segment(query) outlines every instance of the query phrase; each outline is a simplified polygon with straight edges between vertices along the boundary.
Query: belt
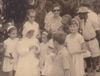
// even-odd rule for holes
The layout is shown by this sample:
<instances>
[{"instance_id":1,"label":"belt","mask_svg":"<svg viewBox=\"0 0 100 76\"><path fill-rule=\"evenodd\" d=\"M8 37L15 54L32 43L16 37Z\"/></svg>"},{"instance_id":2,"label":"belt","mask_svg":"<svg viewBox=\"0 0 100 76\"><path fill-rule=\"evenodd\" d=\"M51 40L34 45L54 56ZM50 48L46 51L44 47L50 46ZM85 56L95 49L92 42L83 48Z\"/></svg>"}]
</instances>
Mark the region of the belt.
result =
<instances>
[{"instance_id":1,"label":"belt","mask_svg":"<svg viewBox=\"0 0 100 76\"><path fill-rule=\"evenodd\" d=\"M84 40L87 42L88 42L95 39L96 37L92 38L88 40Z\"/></svg>"}]
</instances>

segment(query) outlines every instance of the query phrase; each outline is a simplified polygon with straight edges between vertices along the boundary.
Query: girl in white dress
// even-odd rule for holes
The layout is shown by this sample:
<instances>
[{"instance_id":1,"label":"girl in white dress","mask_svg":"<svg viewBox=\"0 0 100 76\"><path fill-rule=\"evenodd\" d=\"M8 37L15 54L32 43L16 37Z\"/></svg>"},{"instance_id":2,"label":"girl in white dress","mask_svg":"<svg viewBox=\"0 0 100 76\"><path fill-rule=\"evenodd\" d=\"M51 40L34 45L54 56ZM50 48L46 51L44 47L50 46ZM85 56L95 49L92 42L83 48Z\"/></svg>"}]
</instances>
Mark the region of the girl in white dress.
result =
<instances>
[{"instance_id":1,"label":"girl in white dress","mask_svg":"<svg viewBox=\"0 0 100 76\"><path fill-rule=\"evenodd\" d=\"M4 43L5 52L4 57L3 68L3 72L9 72L9 76L13 76L13 72L15 64L15 60L16 56L15 54L16 48L18 42L17 33L17 28L14 26L9 26L7 32L8 30L8 35L9 35L8 39L5 40Z\"/></svg>"},{"instance_id":2,"label":"girl in white dress","mask_svg":"<svg viewBox=\"0 0 100 76\"><path fill-rule=\"evenodd\" d=\"M83 76L84 74L84 62L83 57L84 59L83 54L85 52L84 47L85 49L84 39L78 32L78 25L77 24L73 24L72 26L71 24L69 28L71 33L68 35L67 36L65 42L67 45L68 50L71 55L71 76Z\"/></svg>"},{"instance_id":3,"label":"girl in white dress","mask_svg":"<svg viewBox=\"0 0 100 76\"><path fill-rule=\"evenodd\" d=\"M38 53L39 50L38 50L36 45L34 41L33 42L31 38L33 37L34 33L34 29L32 28L28 28L25 33L24 35L26 36L20 40L17 47L17 51L16 51L18 56L17 63L16 71L15 76L40 76L39 64L39 60L37 54L38 56L39 51Z\"/></svg>"}]
</instances>

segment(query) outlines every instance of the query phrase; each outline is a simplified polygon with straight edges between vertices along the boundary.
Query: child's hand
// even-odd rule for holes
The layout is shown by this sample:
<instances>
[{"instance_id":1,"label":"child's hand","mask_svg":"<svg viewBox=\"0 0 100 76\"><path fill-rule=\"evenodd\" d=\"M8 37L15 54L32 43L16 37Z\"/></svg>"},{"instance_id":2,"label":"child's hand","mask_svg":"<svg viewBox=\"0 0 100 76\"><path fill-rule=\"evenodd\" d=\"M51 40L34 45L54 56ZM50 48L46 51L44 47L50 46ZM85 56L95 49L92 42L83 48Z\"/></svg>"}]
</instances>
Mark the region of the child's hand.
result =
<instances>
[{"instance_id":1,"label":"child's hand","mask_svg":"<svg viewBox=\"0 0 100 76\"><path fill-rule=\"evenodd\" d=\"M30 51L34 51L33 52L37 57L39 55L40 51L39 52L38 47L34 46L33 46L29 48Z\"/></svg>"},{"instance_id":2,"label":"child's hand","mask_svg":"<svg viewBox=\"0 0 100 76\"><path fill-rule=\"evenodd\" d=\"M13 57L9 56L5 56L6 58L13 59Z\"/></svg>"},{"instance_id":3,"label":"child's hand","mask_svg":"<svg viewBox=\"0 0 100 76\"><path fill-rule=\"evenodd\" d=\"M35 48L35 46L33 46L28 49L31 51L33 51Z\"/></svg>"}]
</instances>

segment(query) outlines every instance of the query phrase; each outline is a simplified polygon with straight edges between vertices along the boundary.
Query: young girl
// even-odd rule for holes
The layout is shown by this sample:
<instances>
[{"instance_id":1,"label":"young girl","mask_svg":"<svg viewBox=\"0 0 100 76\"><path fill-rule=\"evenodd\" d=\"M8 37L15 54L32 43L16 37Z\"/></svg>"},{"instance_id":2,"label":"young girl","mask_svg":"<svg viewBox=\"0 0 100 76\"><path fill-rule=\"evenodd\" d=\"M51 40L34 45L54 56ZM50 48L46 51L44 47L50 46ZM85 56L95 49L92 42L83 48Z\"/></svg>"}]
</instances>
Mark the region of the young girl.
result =
<instances>
[{"instance_id":1,"label":"young girl","mask_svg":"<svg viewBox=\"0 0 100 76\"><path fill-rule=\"evenodd\" d=\"M49 47L49 40L50 38L49 38L49 35L48 32L45 31L42 32L42 34L41 34L41 41L42 41L40 45L40 50L42 51L40 52L40 67L41 67L41 75L49 75L50 68L48 68L48 66L51 67L51 64L49 63L51 59L49 58L49 53L48 53L50 49ZM47 73L45 73L46 71ZM47 66L47 65L49 65Z\"/></svg>"},{"instance_id":2,"label":"young girl","mask_svg":"<svg viewBox=\"0 0 100 76\"><path fill-rule=\"evenodd\" d=\"M31 38L33 37L34 33L34 29L33 28L29 28L26 30L25 37L21 39L18 43L17 50L16 52L18 56L17 62L19 62L17 64L15 76L40 76L39 66L39 62L38 55L39 51L37 45L36 46L35 42L33 42Z\"/></svg>"},{"instance_id":3,"label":"young girl","mask_svg":"<svg viewBox=\"0 0 100 76\"><path fill-rule=\"evenodd\" d=\"M41 39L40 50L41 50L40 54L42 59L44 59L45 55L47 54L48 48L48 41L49 41L48 37L48 33L45 31L43 31L41 35Z\"/></svg>"},{"instance_id":4,"label":"young girl","mask_svg":"<svg viewBox=\"0 0 100 76\"><path fill-rule=\"evenodd\" d=\"M75 24L75 23L71 25L70 26L69 28L71 33L68 35L67 36L65 42L67 45L68 50L71 55L71 76L83 76L84 74L84 66L83 53L86 52L82 49L85 48L84 40L82 36L78 33L78 26L79 28L78 24Z\"/></svg>"},{"instance_id":5,"label":"young girl","mask_svg":"<svg viewBox=\"0 0 100 76\"><path fill-rule=\"evenodd\" d=\"M8 39L5 40L4 43L5 52L4 57L3 68L3 72L9 72L9 76L13 76L13 72L15 64L15 57L16 57L15 53L18 40L17 35L17 28L14 26L9 26L7 31L8 33L8 37L9 35Z\"/></svg>"}]
</instances>

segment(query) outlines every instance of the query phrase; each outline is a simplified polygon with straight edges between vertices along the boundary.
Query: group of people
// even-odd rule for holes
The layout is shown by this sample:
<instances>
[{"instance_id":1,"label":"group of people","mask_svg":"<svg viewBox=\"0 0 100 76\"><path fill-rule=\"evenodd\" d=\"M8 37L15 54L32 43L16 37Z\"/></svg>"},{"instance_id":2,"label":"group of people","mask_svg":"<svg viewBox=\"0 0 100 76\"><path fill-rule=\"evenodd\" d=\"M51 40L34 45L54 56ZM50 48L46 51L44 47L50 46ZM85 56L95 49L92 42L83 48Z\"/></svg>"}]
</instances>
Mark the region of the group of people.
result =
<instances>
[{"instance_id":1,"label":"group of people","mask_svg":"<svg viewBox=\"0 0 100 76\"><path fill-rule=\"evenodd\" d=\"M66 15L62 17L60 15L60 6L59 4L55 4L52 10L46 15L44 23L45 23L44 28L44 30L40 30L39 28L39 24L35 21L36 13L37 12L33 9L29 9L27 13L27 17L28 19L23 26L22 35L22 37L18 38L18 33L17 29L14 25L14 23L10 23L7 29L8 38L5 40L4 41L3 47L5 51L4 54L3 58L2 71L6 73L8 73L9 76L86 76L84 75L91 76L95 76L96 71L100 69L100 68L97 67L100 67L100 51L99 47L100 35L100 25L99 20L97 14L88 8L84 6L80 6L79 10L77 12L77 16L76 16L72 19L70 15ZM87 70L87 74L85 74L85 69Z\"/></svg>"}]
</instances>

